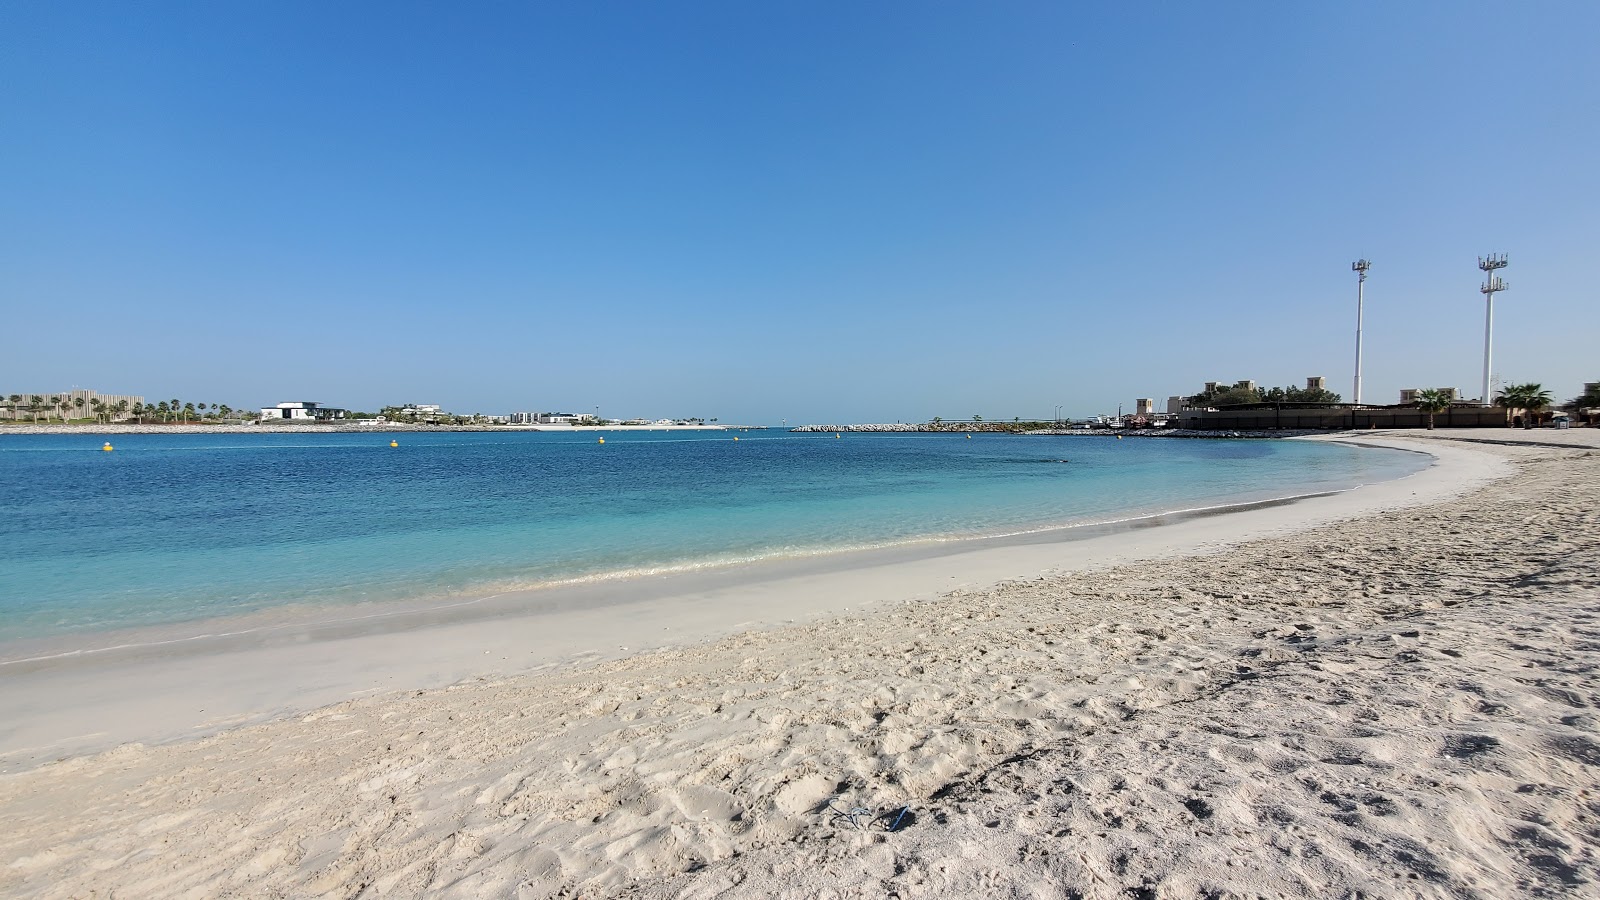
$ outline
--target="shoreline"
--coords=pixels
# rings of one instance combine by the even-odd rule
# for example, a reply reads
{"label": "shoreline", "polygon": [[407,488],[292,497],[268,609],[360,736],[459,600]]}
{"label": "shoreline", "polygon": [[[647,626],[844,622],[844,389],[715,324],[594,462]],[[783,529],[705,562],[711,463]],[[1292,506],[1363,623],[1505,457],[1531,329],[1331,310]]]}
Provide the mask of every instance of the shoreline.
{"label": "shoreline", "polygon": [[1501,472],[1483,455],[1360,436],[1373,447],[1428,453],[1431,466],[1401,478],[1337,492],[1149,514],[986,537],[938,541],[530,590],[516,590],[448,602],[369,607],[355,616],[274,621],[292,610],[115,633],[113,646],[69,648],[64,638],[6,642],[7,659],[0,661],[0,723],[0,772],[12,772],[50,760],[106,750],[129,741],[159,743],[294,715],[362,694],[415,688],[436,689],[481,676],[505,677],[690,646],[743,631],[794,625],[832,615],[931,599],[952,588],[968,589],[1041,573],[1082,573],[1135,560],[1171,560],[1271,534],[1303,529],[1459,493]]}
{"label": "shoreline", "polygon": [[[25,636],[0,641],[0,671],[26,671],[52,661],[109,654],[146,652],[158,647],[219,642],[270,632],[297,632],[300,638],[359,629],[361,623],[375,623],[374,631],[393,631],[475,619],[541,615],[545,611],[527,603],[550,597],[550,606],[559,609],[586,606],[577,594],[614,586],[620,593],[645,595],[611,604],[617,606],[717,587],[745,586],[800,576],[866,569],[886,564],[917,562],[989,549],[1031,544],[1054,544],[1110,536],[1144,528],[1164,527],[1192,519],[1232,515],[1347,493],[1371,486],[1359,483],[1350,487],[1284,495],[1252,496],[1209,505],[1153,510],[1133,510],[1111,517],[1050,524],[1009,526],[993,533],[916,536],[859,547],[828,547],[767,557],[668,566],[648,571],[622,570],[528,585],[474,589],[457,595],[363,602],[349,605],[288,604],[217,617],[39,636]],[[1360,445],[1393,450],[1401,448]]]}
{"label": "shoreline", "polygon": [[[1451,435],[1405,436],[1441,462],[1409,478],[1299,503],[1127,532],[1102,540],[1012,547],[834,580],[819,575],[793,594],[744,588],[746,599],[811,602],[817,614],[788,609],[795,624],[748,621],[714,636],[521,672],[487,670],[439,688],[401,687],[161,746],[133,744],[0,775],[0,891],[15,896],[139,895],[622,896],[634,897],[1011,896],[1024,887],[1085,895],[1582,896],[1594,883],[1593,787],[1600,773],[1600,596],[1591,565],[1600,548],[1600,441],[1566,434],[1531,446],[1463,446]],[[838,588],[903,594],[929,567],[959,576],[915,599],[891,596],[841,610]],[[829,812],[842,805],[896,822],[893,832],[859,830]],[[715,611],[709,594],[679,612]],[[280,679],[304,674],[285,664],[263,674]]]}

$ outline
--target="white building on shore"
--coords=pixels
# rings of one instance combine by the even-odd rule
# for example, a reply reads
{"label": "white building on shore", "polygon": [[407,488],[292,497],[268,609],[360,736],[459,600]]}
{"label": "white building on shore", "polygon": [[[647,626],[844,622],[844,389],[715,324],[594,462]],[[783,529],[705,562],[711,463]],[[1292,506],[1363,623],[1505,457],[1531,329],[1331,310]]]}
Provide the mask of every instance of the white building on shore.
{"label": "white building on shore", "polygon": [[320,402],[308,401],[283,402],[271,407],[264,407],[259,410],[262,423],[267,424],[274,422],[290,421],[300,423],[341,419],[345,417],[346,410],[338,408],[323,406]]}

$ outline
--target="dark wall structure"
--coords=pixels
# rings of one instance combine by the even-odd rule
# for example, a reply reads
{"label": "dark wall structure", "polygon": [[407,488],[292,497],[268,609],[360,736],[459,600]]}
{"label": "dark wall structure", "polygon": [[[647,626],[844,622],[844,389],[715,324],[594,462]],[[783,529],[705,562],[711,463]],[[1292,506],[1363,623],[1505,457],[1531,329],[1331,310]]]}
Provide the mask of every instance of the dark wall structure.
{"label": "dark wall structure", "polygon": [[[1219,430],[1324,429],[1331,430],[1381,428],[1427,428],[1429,415],[1411,406],[1375,407],[1337,406],[1302,407],[1294,404],[1253,404],[1216,410],[1186,410],[1180,414],[1178,426],[1186,429]],[[1506,428],[1510,420],[1506,409],[1494,407],[1455,406],[1434,415],[1435,426],[1443,428],[1478,427]]]}

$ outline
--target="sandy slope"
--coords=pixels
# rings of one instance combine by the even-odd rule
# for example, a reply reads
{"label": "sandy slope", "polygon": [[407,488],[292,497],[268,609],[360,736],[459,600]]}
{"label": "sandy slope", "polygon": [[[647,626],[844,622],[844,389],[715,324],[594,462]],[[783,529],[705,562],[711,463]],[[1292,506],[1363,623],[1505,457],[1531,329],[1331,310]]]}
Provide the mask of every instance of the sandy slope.
{"label": "sandy slope", "polygon": [[[1464,498],[1247,545],[1211,556],[1124,566],[1098,575],[1041,577],[850,618],[756,632],[567,672],[342,703],[302,717],[163,747],[130,746],[0,779],[0,893],[23,896],[755,896],[1518,896],[1593,894],[1600,833],[1600,451],[1573,447],[1488,446],[1515,463],[1516,475]],[[828,802],[885,813],[911,807],[897,833],[856,829],[829,813]]]}

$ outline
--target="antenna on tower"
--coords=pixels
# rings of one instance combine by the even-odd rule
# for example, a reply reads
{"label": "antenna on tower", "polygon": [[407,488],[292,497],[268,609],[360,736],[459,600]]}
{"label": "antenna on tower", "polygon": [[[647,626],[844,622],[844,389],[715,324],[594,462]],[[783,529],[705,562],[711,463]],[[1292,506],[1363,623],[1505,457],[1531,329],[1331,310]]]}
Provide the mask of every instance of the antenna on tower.
{"label": "antenna on tower", "polygon": [[1508,264],[1508,257],[1505,253],[1491,254],[1478,257],[1478,267],[1485,272],[1485,282],[1479,289],[1486,297],[1486,315],[1484,361],[1481,401],[1484,406],[1492,405],[1490,374],[1492,361],[1492,327],[1494,294],[1509,289],[1509,284],[1494,274],[1498,269],[1505,268]]}
{"label": "antenna on tower", "polygon": [[1356,355],[1353,400],[1355,404],[1361,404],[1362,356],[1362,329],[1364,294],[1364,283],[1371,265],[1369,260],[1363,258],[1352,263],[1351,267],[1358,275],[1358,308],[1356,338]]}

